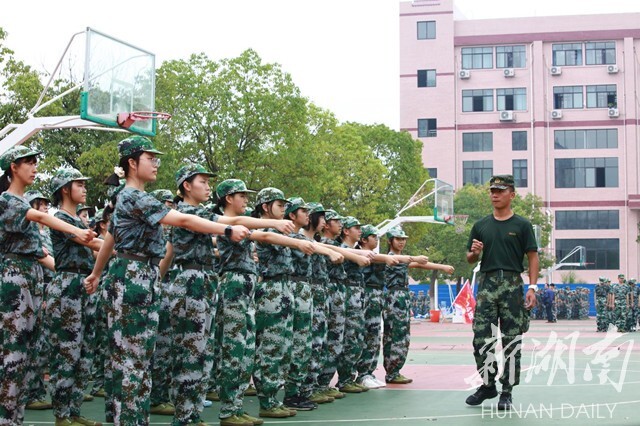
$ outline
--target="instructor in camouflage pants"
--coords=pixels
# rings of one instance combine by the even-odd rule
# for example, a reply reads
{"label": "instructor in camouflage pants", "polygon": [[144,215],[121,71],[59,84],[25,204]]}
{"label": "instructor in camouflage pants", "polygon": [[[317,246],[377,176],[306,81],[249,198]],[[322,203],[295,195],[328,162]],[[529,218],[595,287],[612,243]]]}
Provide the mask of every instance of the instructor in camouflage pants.
{"label": "instructor in camouflage pants", "polygon": [[[474,223],[469,237],[467,259],[469,263],[476,263],[482,254],[476,309],[473,325],[474,336],[473,343],[477,370],[483,380],[483,385],[472,395],[467,398],[466,403],[470,405],[479,405],[486,399],[497,396],[495,381],[498,369],[495,353],[500,328],[505,365],[500,381],[502,385],[502,391],[498,405],[499,410],[511,410],[512,402],[511,391],[519,382],[522,334],[528,330],[530,315],[528,310],[536,305],[535,294],[539,263],[536,241],[531,223],[526,219],[513,213],[511,203],[515,196],[515,186],[513,176],[509,175],[493,176],[490,181],[490,196],[494,212]],[[530,285],[526,295],[526,304],[523,295],[522,286],[523,258],[525,254],[528,256]]]}

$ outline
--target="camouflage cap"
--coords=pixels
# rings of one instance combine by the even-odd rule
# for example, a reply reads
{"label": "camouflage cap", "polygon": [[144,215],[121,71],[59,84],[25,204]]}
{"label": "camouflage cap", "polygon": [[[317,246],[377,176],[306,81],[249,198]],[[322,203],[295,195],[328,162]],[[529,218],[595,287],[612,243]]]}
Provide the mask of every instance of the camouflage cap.
{"label": "camouflage cap", "polygon": [[343,228],[347,229],[353,227],[357,226],[361,226],[361,224],[358,219],[352,216],[347,216],[342,219],[342,222]]}
{"label": "camouflage cap", "polygon": [[292,197],[285,200],[287,201],[285,211],[285,217],[288,217],[289,214],[294,212],[299,209],[309,209],[309,205],[300,197]]}
{"label": "camouflage cap", "polygon": [[90,179],[90,178],[83,176],[81,172],[74,168],[68,167],[70,168],[61,168],[56,171],[53,176],[50,182],[50,191],[52,195],[61,188],[67,184],[74,181],[85,181]]}
{"label": "camouflage cap", "polygon": [[361,226],[362,235],[361,233],[361,238],[364,239],[372,235],[378,236],[379,230],[375,227],[372,225],[368,224]]}
{"label": "camouflage cap", "polygon": [[328,210],[325,210],[325,217],[326,221],[333,220],[342,220],[343,218],[342,216],[338,214],[335,210],[330,209],[326,209]]}
{"label": "camouflage cap", "polygon": [[309,202],[311,203],[307,203],[309,211],[310,214],[317,213],[325,213],[326,210],[324,209],[323,205],[317,202]]}
{"label": "camouflage cap", "polygon": [[29,203],[33,202],[35,200],[40,199],[45,200],[49,203],[49,199],[43,195],[40,191],[36,190],[32,190],[25,192],[24,197],[27,201]]}
{"label": "camouflage cap", "polygon": [[222,198],[226,196],[241,192],[249,193],[253,193],[256,191],[248,190],[245,183],[241,180],[237,179],[228,179],[219,183],[216,188],[216,194],[218,198]]}
{"label": "camouflage cap", "polygon": [[76,214],[83,210],[93,210],[93,207],[88,206],[84,204],[78,204],[76,207]]}
{"label": "camouflage cap", "polygon": [[167,201],[172,202],[174,201],[174,197],[173,193],[169,190],[165,189],[159,189],[152,191],[150,194],[159,201],[163,202]]}
{"label": "camouflage cap", "polygon": [[93,220],[94,223],[104,222],[104,209],[98,209],[95,214]]}
{"label": "camouflage cap", "polygon": [[182,165],[175,174],[176,187],[178,187],[186,180],[195,175],[200,174],[210,176],[216,176],[215,173],[208,172],[201,164],[191,164],[187,165]]}
{"label": "camouflage cap", "polygon": [[286,201],[284,194],[281,190],[273,187],[268,187],[259,191],[257,195],[255,205],[259,206],[262,204],[267,203],[278,200]]}
{"label": "camouflage cap", "polygon": [[625,278],[625,274],[621,273],[619,275],[618,273],[618,278]]}
{"label": "camouflage cap", "polygon": [[628,281],[629,284],[636,284],[637,280],[634,278],[630,278]]}
{"label": "camouflage cap", "polygon": [[600,282],[606,282],[607,278],[603,276],[600,276],[599,279]]}
{"label": "camouflage cap", "polygon": [[10,148],[1,155],[0,156],[0,168],[3,172],[9,170],[12,163],[20,159],[41,154],[41,152],[39,151],[32,150],[25,146],[15,146]]}
{"label": "camouflage cap", "polygon": [[515,188],[515,183],[514,179],[512,175],[496,175],[492,176],[489,182],[491,189],[500,189],[502,190],[507,189],[510,187]]}
{"label": "camouflage cap", "polygon": [[400,226],[396,226],[391,228],[386,232],[386,236],[388,239],[395,238],[408,238],[408,237]]}
{"label": "camouflage cap", "polygon": [[151,140],[143,136],[135,135],[136,136],[131,136],[119,142],[118,146],[118,150],[121,157],[127,157],[139,152],[145,152],[157,154],[162,156],[163,153],[155,149],[155,148]]}

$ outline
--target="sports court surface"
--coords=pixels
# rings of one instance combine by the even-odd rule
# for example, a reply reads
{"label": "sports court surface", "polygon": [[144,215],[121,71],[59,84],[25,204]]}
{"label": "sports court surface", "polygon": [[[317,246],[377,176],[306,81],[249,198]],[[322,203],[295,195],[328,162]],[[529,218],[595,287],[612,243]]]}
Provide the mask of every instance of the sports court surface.
{"label": "sports court surface", "polygon": [[[635,342],[640,333],[596,333],[594,319],[580,321],[559,320],[556,324],[532,320],[530,331],[524,335],[521,384],[514,389],[514,411],[498,412],[490,403],[497,404],[497,399],[486,401],[483,406],[470,407],[463,403],[474,387],[467,382],[475,373],[471,342],[471,326],[463,324],[421,322],[412,324],[412,338],[409,356],[403,374],[414,379],[411,385],[395,385],[342,399],[287,419],[265,419],[265,425],[355,425],[366,424],[389,425],[469,425],[501,423],[510,425],[557,424],[640,425],[640,342]],[[27,411],[25,425],[42,425],[53,424],[52,410],[38,412]],[[103,399],[83,404],[83,415],[98,420],[104,420]],[[205,409],[203,419],[212,425],[217,425],[218,402]],[[254,417],[258,412],[257,397],[245,397],[245,410]],[[172,417],[152,416],[151,425],[169,425]],[[377,377],[382,379],[384,375],[379,369]]]}

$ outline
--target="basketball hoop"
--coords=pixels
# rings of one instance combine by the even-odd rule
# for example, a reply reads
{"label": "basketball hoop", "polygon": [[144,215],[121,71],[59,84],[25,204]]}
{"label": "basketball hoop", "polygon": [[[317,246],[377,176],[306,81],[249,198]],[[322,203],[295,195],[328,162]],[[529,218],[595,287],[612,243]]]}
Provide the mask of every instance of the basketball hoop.
{"label": "basketball hoop", "polygon": [[465,230],[465,226],[468,220],[469,215],[454,215],[453,218],[453,223],[455,227],[455,232],[459,234],[463,233]]}
{"label": "basketball hoop", "polygon": [[118,113],[117,118],[117,124],[121,127],[127,129],[131,127],[134,123],[138,121],[153,120],[167,120],[171,118],[171,114],[162,112],[142,111],[135,111],[137,112],[123,113]]}

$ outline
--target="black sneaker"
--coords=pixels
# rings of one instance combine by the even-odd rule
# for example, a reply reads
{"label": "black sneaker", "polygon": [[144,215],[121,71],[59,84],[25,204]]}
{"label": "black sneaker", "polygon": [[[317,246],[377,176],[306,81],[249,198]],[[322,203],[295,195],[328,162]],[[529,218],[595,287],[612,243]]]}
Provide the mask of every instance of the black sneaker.
{"label": "black sneaker", "polygon": [[497,396],[497,391],[495,385],[489,387],[484,385],[483,385],[478,388],[476,392],[468,397],[465,402],[469,405],[475,406],[480,404],[487,399],[493,398]]}
{"label": "black sneaker", "polygon": [[299,411],[310,411],[317,408],[318,406],[307,398],[297,395],[293,397],[285,398],[283,402],[286,408],[293,409]]}
{"label": "black sneaker", "polygon": [[512,396],[510,392],[501,392],[499,401],[496,407],[500,410],[510,410],[512,407]]}

